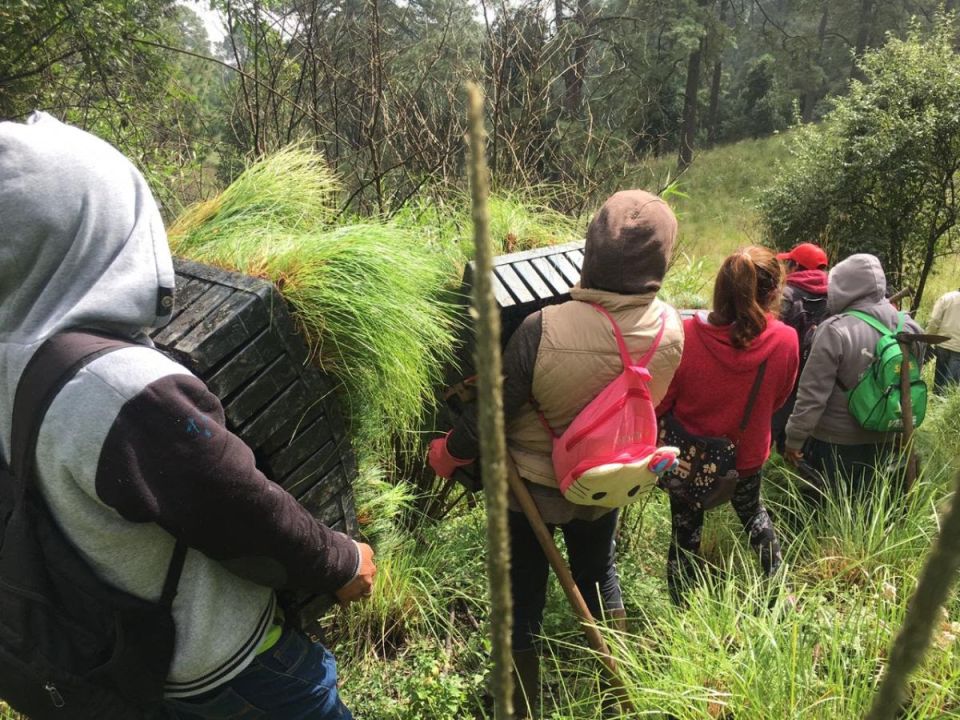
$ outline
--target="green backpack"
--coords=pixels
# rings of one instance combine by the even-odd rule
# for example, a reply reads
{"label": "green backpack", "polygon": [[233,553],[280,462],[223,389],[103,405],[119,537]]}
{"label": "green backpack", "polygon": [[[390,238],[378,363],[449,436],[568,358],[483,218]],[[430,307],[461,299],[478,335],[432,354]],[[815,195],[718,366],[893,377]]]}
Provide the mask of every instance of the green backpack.
{"label": "green backpack", "polygon": [[[876,345],[872,362],[860,378],[856,386],[848,391],[848,409],[856,421],[865,429],[878,432],[901,431],[903,427],[901,404],[901,385],[900,376],[903,357],[901,348],[895,334],[903,331],[906,316],[902,312],[896,330],[891,330],[878,320],[860,311],[851,310],[843,313],[858,318],[880,332],[881,336]],[[927,387],[920,374],[921,367],[912,352],[910,358],[910,389],[914,427],[919,427],[925,416],[927,401]]]}

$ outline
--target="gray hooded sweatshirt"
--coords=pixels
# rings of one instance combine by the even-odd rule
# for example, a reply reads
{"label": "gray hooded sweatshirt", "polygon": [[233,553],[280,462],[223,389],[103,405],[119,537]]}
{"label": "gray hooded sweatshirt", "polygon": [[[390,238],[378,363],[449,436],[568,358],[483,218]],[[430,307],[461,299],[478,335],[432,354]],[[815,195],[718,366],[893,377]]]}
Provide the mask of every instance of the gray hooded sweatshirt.
{"label": "gray hooded sweatshirt", "polygon": [[68,327],[104,330],[138,344],[94,359],[63,388],[49,409],[38,435],[36,467],[38,486],[66,535],[103,580],[140,597],[158,601],[176,537],[190,546],[173,608],[177,644],[165,691],[169,697],[184,697],[208,691],[235,677],[251,662],[274,617],[275,592],[227,571],[224,562],[269,563],[284,584],[317,592],[333,592],[354,577],[358,561],[356,546],[348,537],[321,526],[289,495],[257,471],[251,451],[226,429],[221,404],[190,372],[154,349],[144,331],[162,325],[169,316],[174,275],[161,217],[145,180],[129,161],[105,142],[38,112],[26,124],[0,123],[0,455],[9,459],[12,405],[21,372],[42,341]]}
{"label": "gray hooded sweatshirt", "polygon": [[[850,310],[862,311],[894,329],[899,321],[899,313],[885,297],[886,281],[880,261],[873,255],[856,253],[838,264],[830,271],[827,298],[827,318],[817,328],[809,357],[800,378],[795,407],[786,427],[787,448],[800,450],[808,437],[840,445],[866,444],[891,442],[899,433],[878,433],[863,429],[848,412],[846,388],[853,388],[872,361],[874,350],[880,334],[861,319],[841,313]],[[912,332],[920,332],[919,326],[908,317],[904,326]]]}

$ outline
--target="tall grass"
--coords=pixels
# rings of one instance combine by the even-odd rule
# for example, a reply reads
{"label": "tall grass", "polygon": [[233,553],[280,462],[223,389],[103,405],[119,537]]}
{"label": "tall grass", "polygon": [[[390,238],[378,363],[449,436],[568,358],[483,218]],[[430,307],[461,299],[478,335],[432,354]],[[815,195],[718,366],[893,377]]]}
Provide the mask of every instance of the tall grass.
{"label": "tall grass", "polygon": [[679,176],[675,176],[675,160],[673,156],[650,159],[636,167],[623,184],[657,190],[673,182],[682,193],[671,197],[670,201],[679,219],[679,250],[692,256],[708,258],[711,272],[726,255],[741,245],[762,242],[755,206],[759,192],[771,183],[775,176],[777,160],[787,160],[788,154],[784,134],[701,150],[688,170]]}
{"label": "tall grass", "polygon": [[450,362],[457,319],[455,307],[441,299],[455,270],[442,252],[408,229],[386,223],[362,223],[332,227],[336,182],[316,154],[292,148],[252,165],[220,196],[187,210],[169,231],[172,251],[195,260],[273,281],[290,304],[320,367],[343,382],[356,438],[362,446],[386,449],[399,437],[402,445],[415,445],[420,417],[430,409],[446,363]]}
{"label": "tall grass", "polygon": [[[708,513],[703,542],[706,571],[684,610],[669,604],[663,571],[671,526],[666,498],[658,494],[646,507],[642,524],[633,518],[623,522],[617,558],[629,617],[629,631],[604,630],[619,661],[637,716],[669,720],[765,719],[822,720],[863,717],[870,703],[890,645],[902,619],[949,492],[949,458],[956,458],[960,449],[960,390],[932,401],[928,420],[919,431],[919,445],[928,461],[909,496],[897,495],[894,470],[882,471],[869,507],[842,493],[829,496],[819,512],[813,512],[801,499],[797,477],[776,458],[767,469],[764,495],[785,549],[785,570],[773,580],[764,579],[735,514],[727,507]],[[378,664],[347,665],[346,694],[359,707],[358,720],[432,718],[493,717],[481,693],[486,647],[476,639],[483,633],[482,513],[464,509],[446,524],[431,529],[418,547],[398,546],[398,551],[428,558],[411,572],[422,579],[425,572],[436,581],[424,623],[388,661],[389,671]],[[586,646],[560,589],[551,581],[543,633],[543,719],[617,718],[617,714],[601,708],[604,688],[598,662]],[[953,596],[926,660],[910,684],[910,702],[902,717],[912,720],[960,717],[960,600]],[[381,694],[394,699],[386,708],[367,699]],[[470,621],[460,610],[465,598],[473,598]],[[438,700],[426,711],[416,693]],[[422,667],[429,667],[429,677],[414,679]],[[350,635],[340,638],[345,647],[357,642]]]}
{"label": "tall grass", "polygon": [[[585,218],[570,217],[554,209],[561,189],[548,186],[538,186],[520,190],[500,189],[492,192],[489,199],[490,235],[497,255],[583,240],[586,227]],[[474,258],[470,197],[467,193],[453,192],[421,198],[408,204],[393,217],[393,221],[432,239],[436,244],[462,263]]]}

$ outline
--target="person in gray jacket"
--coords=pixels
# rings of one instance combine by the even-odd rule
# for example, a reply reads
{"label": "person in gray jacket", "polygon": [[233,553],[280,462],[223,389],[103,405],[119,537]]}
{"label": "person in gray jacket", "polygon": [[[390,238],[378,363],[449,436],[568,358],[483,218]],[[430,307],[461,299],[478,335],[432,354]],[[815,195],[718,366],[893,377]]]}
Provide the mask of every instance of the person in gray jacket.
{"label": "person in gray jacket", "polygon": [[[854,492],[870,489],[876,470],[888,464],[897,450],[898,432],[875,432],[864,429],[848,411],[847,390],[853,388],[872,361],[879,333],[864,321],[845,312],[858,310],[875,318],[893,330],[900,320],[898,312],[885,297],[886,279],[880,260],[871,254],[855,254],[836,265],[830,273],[827,295],[827,318],[817,328],[809,357],[801,376],[794,410],[787,424],[785,459],[796,466],[803,461],[826,483],[828,489],[836,487],[843,478]],[[904,328],[911,332],[921,332],[919,326],[908,317]]]}
{"label": "person in gray jacket", "polygon": [[95,330],[134,344],[87,363],[56,395],[38,430],[34,480],[56,523],[101,581],[145,600],[157,602],[177,539],[188,547],[172,613],[177,641],[164,688],[166,712],[178,720],[237,717],[347,719],[352,715],[339,699],[334,658],[320,643],[285,622],[274,589],[238,572],[245,567],[269,568],[277,586],[335,595],[344,604],[370,596],[375,570],[371,548],[317,522],[293,497],[258,471],[252,451],[226,427],[222,404],[193,373],[155,349],[147,332],[168,322],[172,308],[174,270],[161,217],[145,179],[127,159],[103,140],[37,112],[25,123],[0,122],[0,459],[10,459],[13,405],[20,378],[37,349],[54,334],[71,329]]}

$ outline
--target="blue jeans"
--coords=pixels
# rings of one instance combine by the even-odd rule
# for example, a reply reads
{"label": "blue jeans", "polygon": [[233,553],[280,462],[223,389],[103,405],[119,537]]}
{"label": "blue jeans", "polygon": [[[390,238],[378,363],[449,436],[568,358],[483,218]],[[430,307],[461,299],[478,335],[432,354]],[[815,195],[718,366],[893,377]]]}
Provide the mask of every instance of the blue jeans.
{"label": "blue jeans", "polygon": [[189,698],[166,700],[168,717],[172,720],[351,720],[352,715],[339,699],[335,661],[331,653],[319,642],[314,642],[300,631],[286,628],[277,643],[270,649],[258,655],[250,665],[234,679],[209,692]]}
{"label": "blue jeans", "polygon": [[942,348],[936,350],[936,360],[934,384],[934,392],[938,394],[943,394],[949,384],[956,383],[960,383],[960,352],[957,352]]}
{"label": "blue jeans", "polygon": [[[565,540],[572,574],[588,607],[595,618],[600,619],[605,611],[623,609],[620,585],[615,564],[615,539],[618,511],[614,510],[594,521],[574,520],[560,526]],[[513,604],[513,650],[528,650],[533,648],[535,637],[541,633],[543,612],[545,607],[549,567],[547,559],[524,513],[510,511],[508,515],[511,552],[511,588]],[[548,525],[548,529],[553,532],[556,526]]]}

